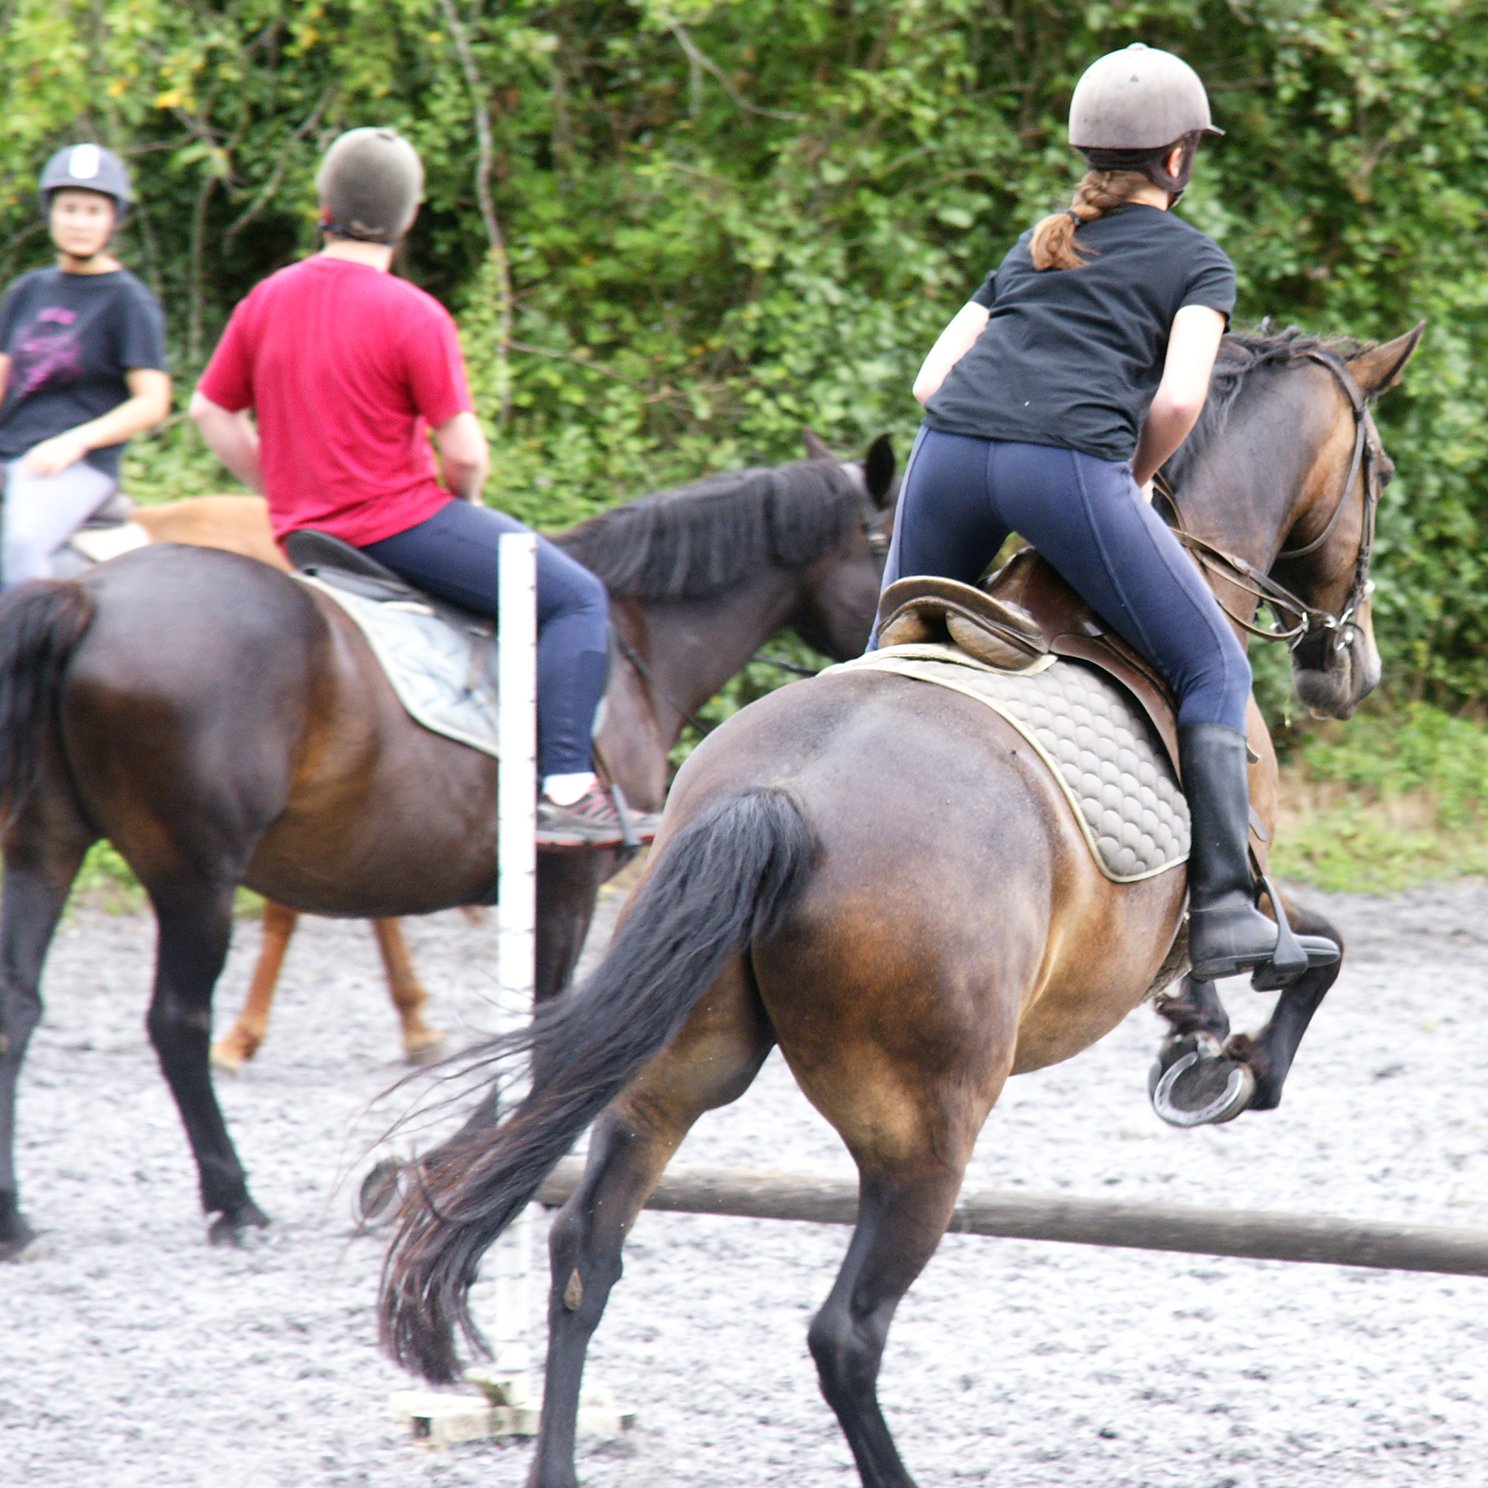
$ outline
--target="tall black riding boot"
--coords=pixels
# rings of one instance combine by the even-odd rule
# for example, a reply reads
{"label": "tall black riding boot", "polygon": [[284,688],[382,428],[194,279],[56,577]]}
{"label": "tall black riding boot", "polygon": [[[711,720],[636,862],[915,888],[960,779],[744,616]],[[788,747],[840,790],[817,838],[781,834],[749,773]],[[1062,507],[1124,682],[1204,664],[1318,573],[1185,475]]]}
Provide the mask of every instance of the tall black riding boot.
{"label": "tall black riding boot", "polygon": [[[1239,731],[1220,724],[1194,724],[1179,728],[1180,765],[1191,818],[1191,843],[1189,863],[1189,946],[1193,977],[1200,981],[1214,980],[1269,965],[1276,952],[1279,932],[1276,922],[1259,912],[1248,850],[1250,800],[1245,736]],[[1336,943],[1322,936],[1298,936],[1297,940],[1311,966],[1337,961],[1340,951]]]}

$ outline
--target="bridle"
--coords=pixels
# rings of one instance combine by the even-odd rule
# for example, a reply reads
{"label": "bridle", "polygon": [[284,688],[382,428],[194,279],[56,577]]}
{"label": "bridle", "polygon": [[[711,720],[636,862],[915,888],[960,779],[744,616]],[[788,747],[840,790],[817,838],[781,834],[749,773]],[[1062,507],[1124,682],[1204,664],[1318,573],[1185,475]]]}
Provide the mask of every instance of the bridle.
{"label": "bridle", "polygon": [[1294,653],[1310,641],[1322,647],[1331,637],[1335,653],[1345,651],[1356,636],[1354,617],[1374,590],[1368,575],[1380,490],[1374,455],[1367,436],[1367,400],[1349,370],[1326,353],[1310,349],[1298,354],[1327,368],[1350,403],[1355,418],[1355,438],[1349,466],[1332,511],[1320,534],[1303,545],[1278,552],[1275,563],[1303,558],[1319,550],[1333,534],[1361,472],[1364,486],[1364,517],[1351,586],[1344,603],[1336,613],[1317,609],[1249,562],[1213,545],[1190,530],[1179,505],[1176,491],[1164,475],[1157,476],[1157,489],[1169,510],[1175,534],[1203,568],[1270,607],[1278,625],[1269,628],[1256,625],[1218,599],[1226,615],[1244,631],[1259,638],[1285,642]]}

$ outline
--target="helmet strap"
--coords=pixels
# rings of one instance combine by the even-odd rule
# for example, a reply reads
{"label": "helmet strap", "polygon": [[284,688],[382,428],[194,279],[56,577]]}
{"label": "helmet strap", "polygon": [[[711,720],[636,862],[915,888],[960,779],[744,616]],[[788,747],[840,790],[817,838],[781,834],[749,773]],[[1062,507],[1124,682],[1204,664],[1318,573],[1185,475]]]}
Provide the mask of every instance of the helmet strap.
{"label": "helmet strap", "polygon": [[[1196,131],[1185,135],[1178,140],[1156,149],[1106,149],[1088,148],[1082,151],[1091,169],[1099,171],[1127,171],[1140,173],[1168,194],[1170,208],[1181,198],[1190,181],[1201,133]],[[1167,168],[1167,162],[1174,150],[1179,148],[1183,151],[1178,172],[1173,174]]]}

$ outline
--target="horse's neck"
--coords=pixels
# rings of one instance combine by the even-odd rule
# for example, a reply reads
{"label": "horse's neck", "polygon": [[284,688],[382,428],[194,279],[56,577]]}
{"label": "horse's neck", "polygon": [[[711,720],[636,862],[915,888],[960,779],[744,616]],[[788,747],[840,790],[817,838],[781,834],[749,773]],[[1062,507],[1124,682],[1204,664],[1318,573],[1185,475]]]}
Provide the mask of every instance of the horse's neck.
{"label": "horse's neck", "polygon": [[[646,664],[653,708],[659,717],[682,710],[692,714],[718,692],[772,635],[789,622],[795,603],[795,575],[773,569],[725,593],[700,600],[648,601],[639,604],[642,636],[638,647]],[[686,719],[675,720],[675,738]]]}
{"label": "horse's neck", "polygon": [[[1233,460],[1218,468],[1210,466],[1185,487],[1181,497],[1185,527],[1195,536],[1264,574],[1269,573],[1298,517],[1298,509],[1308,498],[1305,490],[1311,462],[1301,462],[1295,476],[1279,474],[1274,464],[1264,468],[1250,461]],[[1231,615],[1251,622],[1260,604],[1254,595],[1210,571],[1201,561],[1205,578]]]}

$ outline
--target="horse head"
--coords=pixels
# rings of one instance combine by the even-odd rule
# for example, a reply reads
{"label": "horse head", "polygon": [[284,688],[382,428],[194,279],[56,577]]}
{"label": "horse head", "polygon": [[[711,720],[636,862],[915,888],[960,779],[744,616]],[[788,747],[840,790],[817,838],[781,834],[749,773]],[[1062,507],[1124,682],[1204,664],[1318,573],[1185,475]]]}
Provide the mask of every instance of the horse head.
{"label": "horse head", "polygon": [[[1312,553],[1282,550],[1274,572],[1308,590],[1320,611],[1338,618],[1338,627],[1314,626],[1297,641],[1292,650],[1293,682],[1298,697],[1314,716],[1347,718],[1380,680],[1382,668],[1373,630],[1371,581],[1368,573],[1379,501],[1395,470],[1385,450],[1367,404],[1398,381],[1425,328],[1421,325],[1388,343],[1357,352],[1342,362],[1354,386],[1332,378],[1334,399],[1339,408],[1334,434],[1325,446],[1303,500],[1305,510],[1294,527],[1293,550],[1316,545]],[[1342,510],[1333,521],[1329,500]]]}
{"label": "horse head", "polygon": [[862,654],[875,617],[899,481],[890,437],[882,434],[872,442],[861,461],[842,461],[809,429],[803,434],[809,463],[823,461],[847,476],[858,496],[858,521],[846,524],[838,543],[800,572],[795,608],[788,623],[809,646],[839,662]]}
{"label": "horse head", "polygon": [[[1369,571],[1379,499],[1394,470],[1369,411],[1371,401],[1398,381],[1425,328],[1421,326],[1378,347],[1318,340],[1295,333],[1227,337],[1216,368],[1205,416],[1166,471],[1177,491],[1178,526],[1212,582],[1223,607],[1240,629],[1289,641],[1296,695],[1314,716],[1348,718],[1382,677],[1373,628]],[[1263,602],[1277,615],[1281,628],[1270,633],[1253,626],[1252,615]]]}

